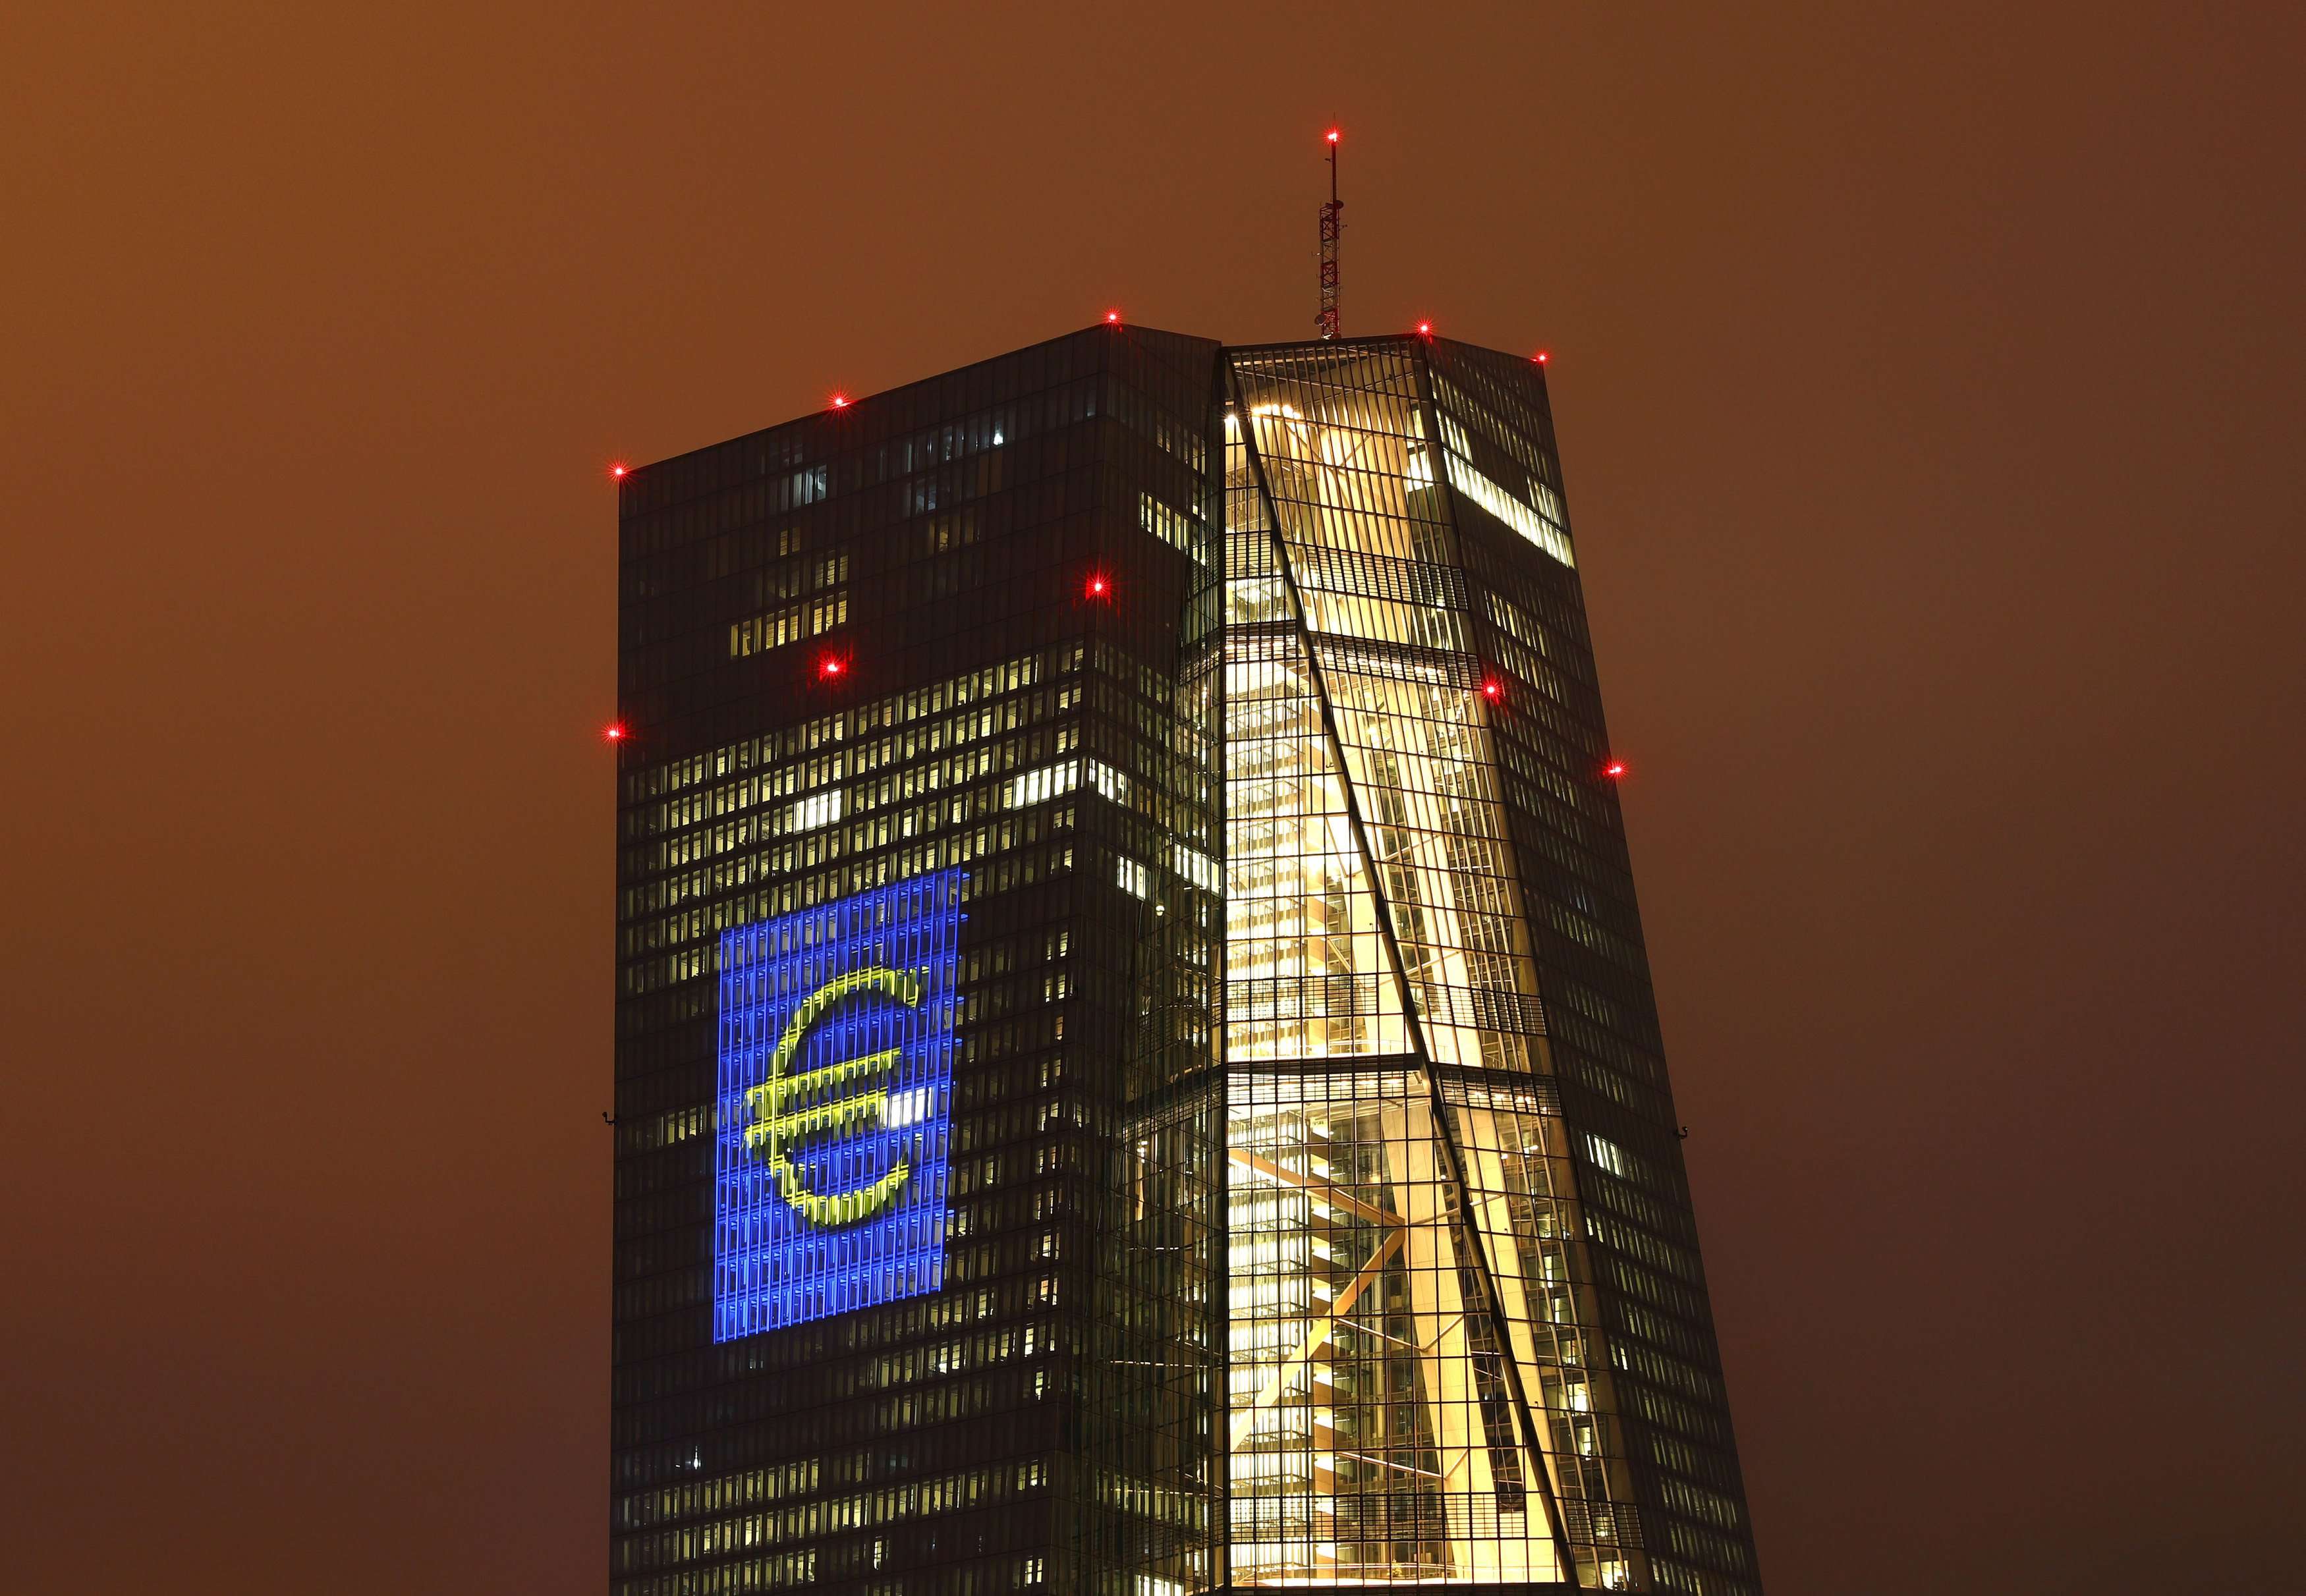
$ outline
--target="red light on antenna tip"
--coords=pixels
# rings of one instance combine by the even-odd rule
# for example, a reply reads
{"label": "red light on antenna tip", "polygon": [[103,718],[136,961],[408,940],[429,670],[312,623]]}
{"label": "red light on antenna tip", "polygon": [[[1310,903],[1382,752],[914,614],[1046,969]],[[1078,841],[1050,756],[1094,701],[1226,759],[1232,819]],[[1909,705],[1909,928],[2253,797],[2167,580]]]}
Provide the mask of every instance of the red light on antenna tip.
{"label": "red light on antenna tip", "polygon": [[1607,777],[1613,779],[1622,778],[1627,772],[1627,765],[1621,761],[1612,760],[1604,766],[1603,772]]}
{"label": "red light on antenna tip", "polygon": [[1333,128],[1328,132],[1326,137],[1328,143],[1335,144],[1339,141],[1340,134],[1339,130]]}
{"label": "red light on antenna tip", "polygon": [[611,742],[618,742],[625,739],[628,735],[627,728],[620,722],[609,724],[604,730],[602,734],[605,739]]}

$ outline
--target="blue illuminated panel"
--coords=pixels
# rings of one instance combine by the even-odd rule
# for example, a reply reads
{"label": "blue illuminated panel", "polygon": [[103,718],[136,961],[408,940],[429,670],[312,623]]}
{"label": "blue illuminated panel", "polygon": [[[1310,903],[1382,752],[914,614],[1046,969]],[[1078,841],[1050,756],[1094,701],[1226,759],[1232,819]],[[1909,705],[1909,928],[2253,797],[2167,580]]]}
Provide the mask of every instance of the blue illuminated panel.
{"label": "blue illuminated panel", "polygon": [[951,870],[862,892],[825,906],[722,934],[721,952],[713,1339],[724,1341],[938,1289],[944,1271],[961,871]]}

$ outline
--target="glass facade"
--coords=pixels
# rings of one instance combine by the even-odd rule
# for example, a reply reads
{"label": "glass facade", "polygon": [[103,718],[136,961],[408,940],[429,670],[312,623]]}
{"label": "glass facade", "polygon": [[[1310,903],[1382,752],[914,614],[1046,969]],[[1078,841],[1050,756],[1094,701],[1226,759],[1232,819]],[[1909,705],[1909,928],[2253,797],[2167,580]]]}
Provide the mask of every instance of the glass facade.
{"label": "glass facade", "polygon": [[624,482],[613,1588],[622,1596],[699,1596],[798,1585],[923,1596],[1030,1589],[1154,1596],[1287,1586],[1658,1589],[1738,1596],[1759,1591],[1657,1032],[1541,372],[1527,362],[1421,337],[1250,348],[1106,326],[630,474]]}

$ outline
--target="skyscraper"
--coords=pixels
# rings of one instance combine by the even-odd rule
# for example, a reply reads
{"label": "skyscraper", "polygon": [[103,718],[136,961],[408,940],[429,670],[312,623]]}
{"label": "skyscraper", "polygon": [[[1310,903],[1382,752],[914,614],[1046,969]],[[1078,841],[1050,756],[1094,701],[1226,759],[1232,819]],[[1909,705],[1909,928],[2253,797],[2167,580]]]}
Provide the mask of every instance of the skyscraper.
{"label": "skyscraper", "polygon": [[798,1587],[921,1596],[1041,1590],[1156,1596],[1286,1586],[1647,1589],[1737,1596],[1759,1591],[1624,841],[1541,367],[1423,335],[1251,348],[1108,324],[630,473],[622,480],[613,1584],[619,1596],[707,1596]]}

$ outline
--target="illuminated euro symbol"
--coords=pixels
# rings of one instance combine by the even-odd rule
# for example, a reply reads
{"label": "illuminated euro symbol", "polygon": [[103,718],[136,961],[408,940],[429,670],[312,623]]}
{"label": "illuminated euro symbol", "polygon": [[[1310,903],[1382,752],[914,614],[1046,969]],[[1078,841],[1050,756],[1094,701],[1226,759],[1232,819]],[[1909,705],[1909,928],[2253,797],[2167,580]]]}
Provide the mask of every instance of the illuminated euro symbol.
{"label": "illuminated euro symbol", "polygon": [[835,1194],[812,1192],[793,1157],[794,1149],[808,1138],[849,1129],[884,1112],[889,1095],[884,1088],[829,1099],[824,1095],[858,1078],[886,1073],[898,1061],[901,1049],[891,1048],[799,1074],[789,1072],[811,1027],[829,1010],[851,995],[876,991],[916,1008],[922,999],[920,980],[910,974],[880,966],[846,973],[816,990],[796,1010],[770,1061],[766,1080],[745,1093],[753,1122],[744,1131],[744,1145],[764,1161],[786,1201],[807,1219],[824,1226],[844,1226],[867,1218],[887,1205],[910,1178],[910,1164],[901,1156],[893,1168],[871,1185]]}

